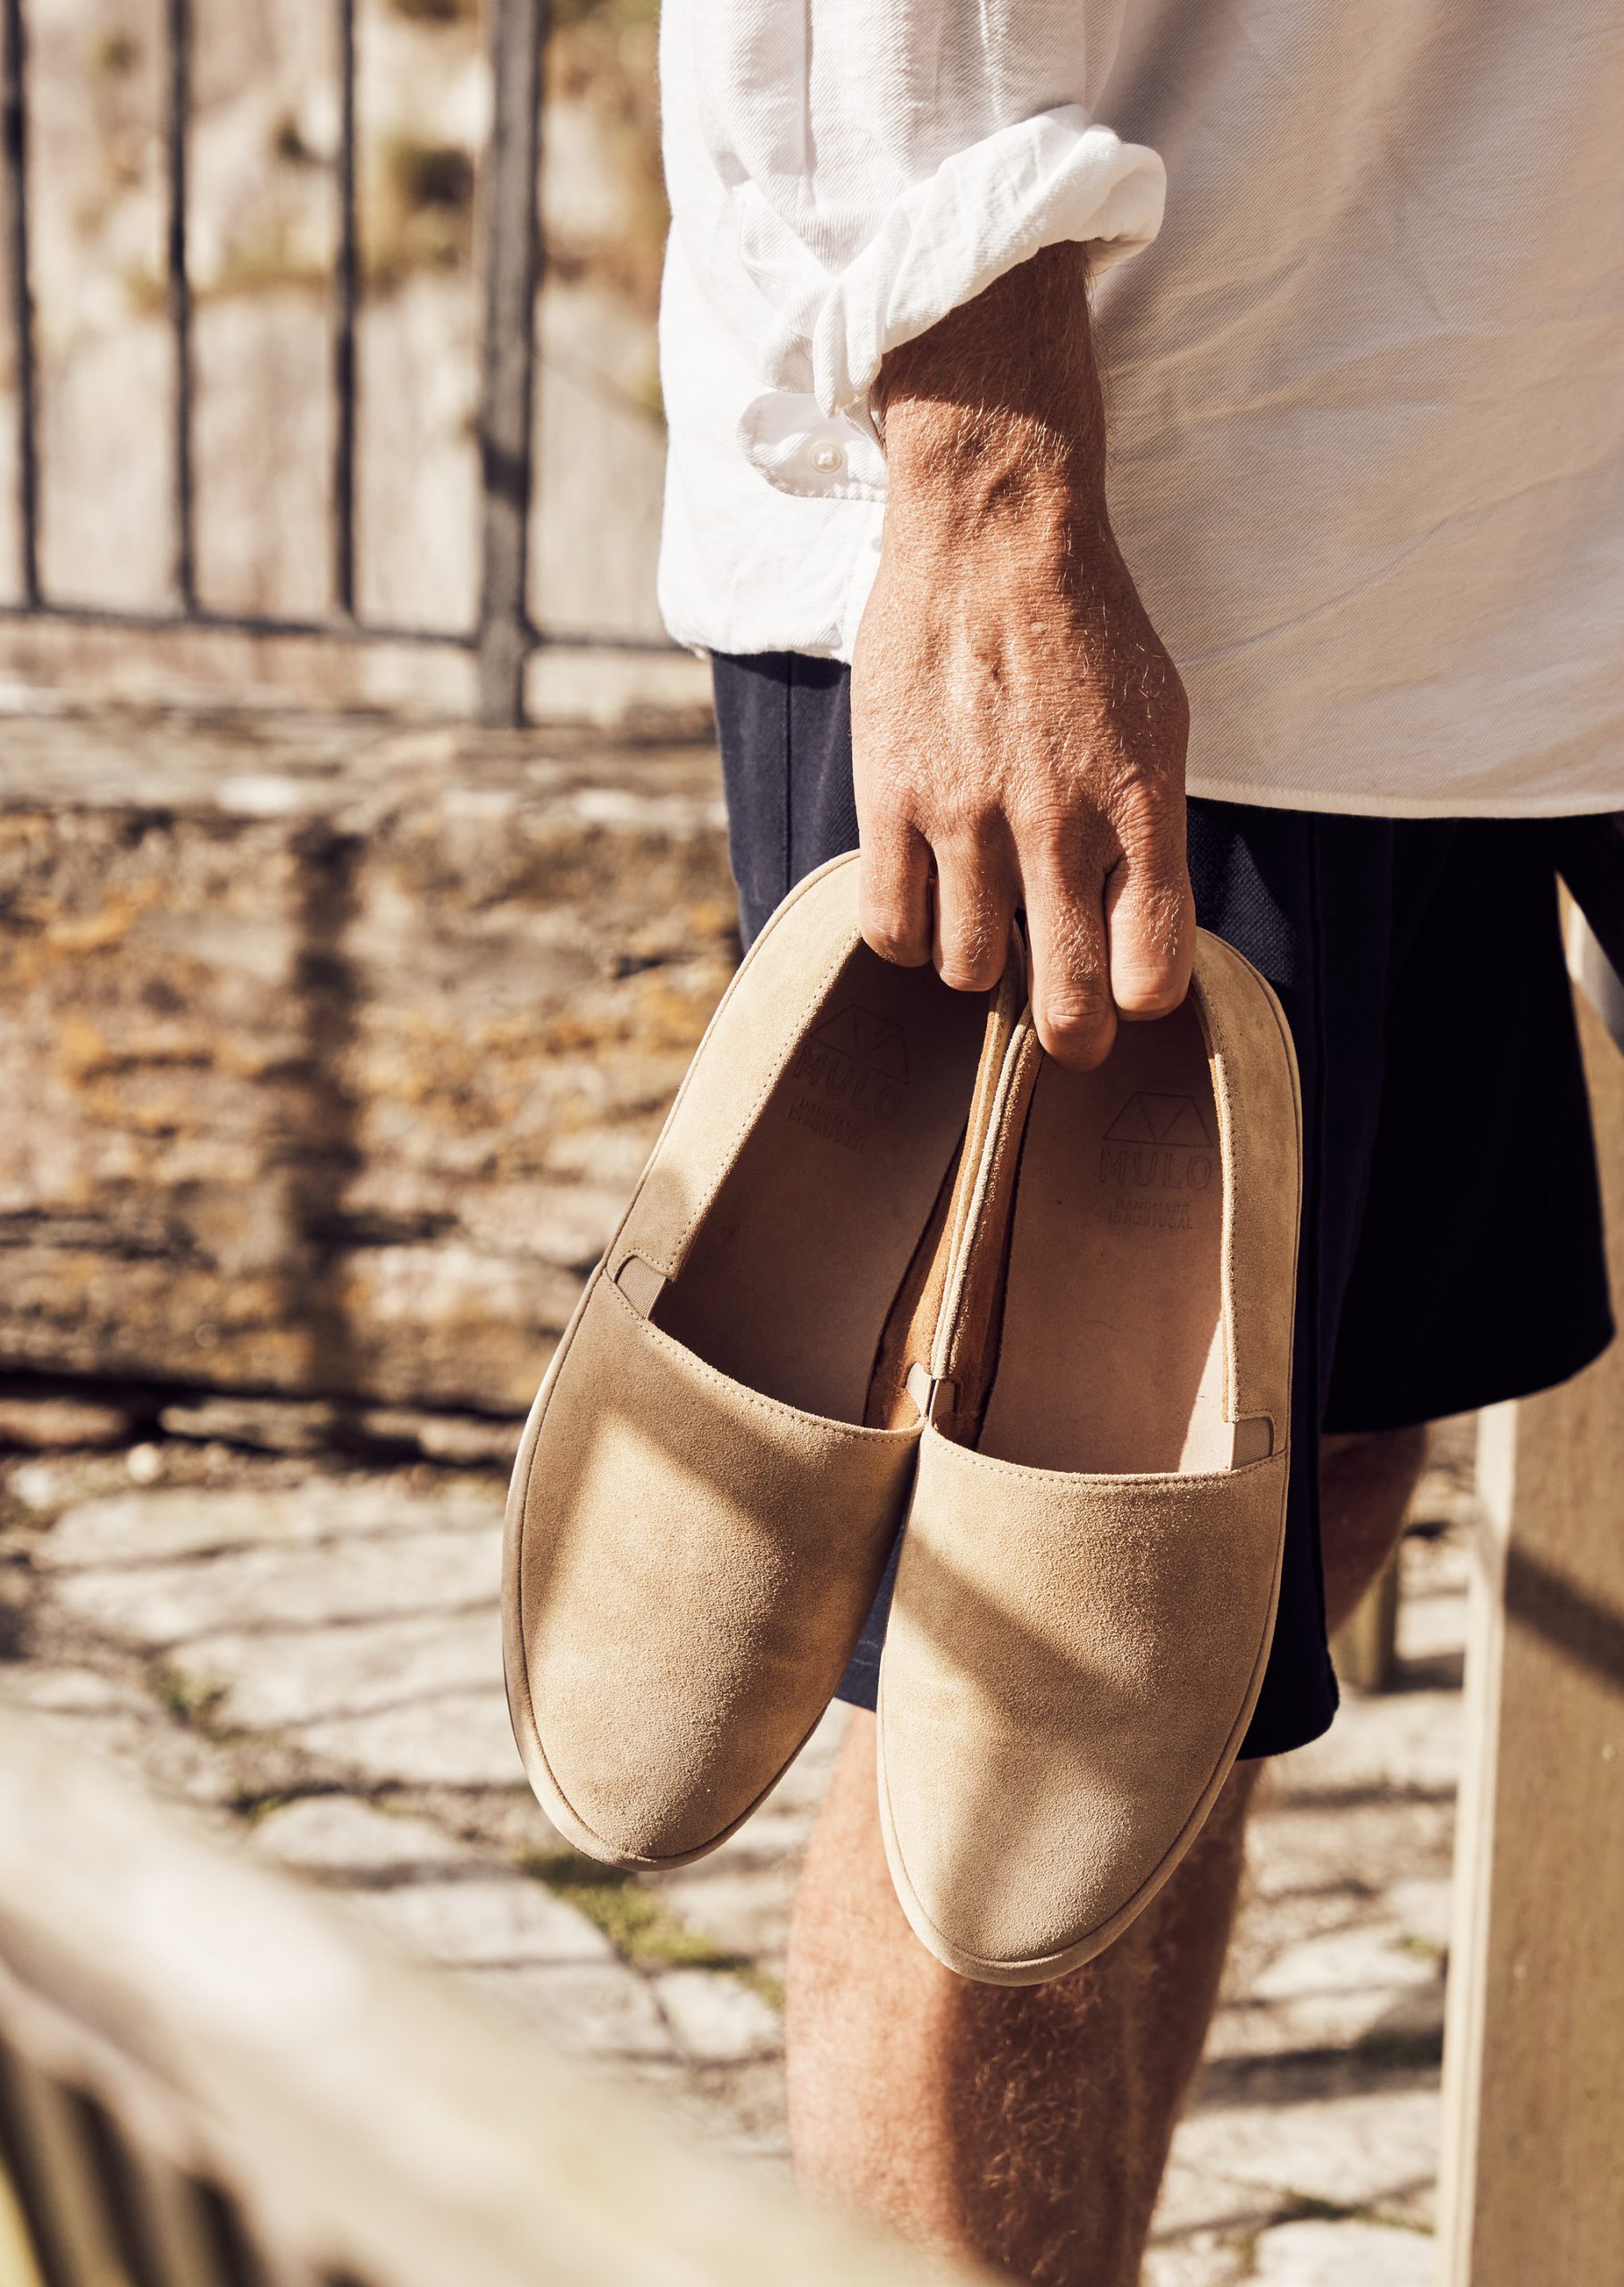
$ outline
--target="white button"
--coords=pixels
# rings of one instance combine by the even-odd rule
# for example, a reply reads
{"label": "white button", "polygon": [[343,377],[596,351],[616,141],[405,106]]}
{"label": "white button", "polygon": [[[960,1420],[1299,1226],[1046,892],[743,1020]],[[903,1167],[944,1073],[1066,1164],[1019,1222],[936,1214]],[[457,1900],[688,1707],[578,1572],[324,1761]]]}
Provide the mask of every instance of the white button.
{"label": "white button", "polygon": [[836,442],[826,439],[815,443],[809,448],[808,457],[812,465],[822,473],[833,475],[843,471],[846,461],[845,450]]}

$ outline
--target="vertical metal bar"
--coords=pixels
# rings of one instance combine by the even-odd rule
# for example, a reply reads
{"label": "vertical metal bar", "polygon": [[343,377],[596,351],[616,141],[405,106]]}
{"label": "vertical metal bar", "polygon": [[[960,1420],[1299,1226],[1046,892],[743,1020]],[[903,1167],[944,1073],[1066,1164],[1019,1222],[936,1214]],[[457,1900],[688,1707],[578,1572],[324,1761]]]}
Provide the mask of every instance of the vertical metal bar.
{"label": "vertical metal bar", "polygon": [[174,537],[172,581],[181,609],[188,615],[197,609],[194,509],[192,311],[187,262],[188,139],[190,106],[191,26],[190,0],[165,0],[168,75],[165,131],[168,183],[167,252],[167,301],[174,358],[172,454]]}
{"label": "vertical metal bar", "polygon": [[3,78],[0,81],[0,157],[5,182],[10,264],[11,318],[16,392],[15,436],[19,571],[22,602],[35,607],[41,602],[38,563],[38,486],[34,314],[29,270],[28,204],[27,46],[21,0],[0,0],[0,21],[4,33]]}
{"label": "vertical metal bar", "polygon": [[338,229],[332,288],[332,333],[334,423],[331,476],[333,604],[347,618],[355,612],[355,557],[356,378],[356,335],[359,271],[356,172],[356,0],[337,0],[339,116],[336,172]]}
{"label": "vertical metal bar", "polygon": [[540,70],[547,0],[493,0],[490,39],[493,107],[485,197],[486,277],[482,387],[480,425],[482,540],[478,658],[480,713],[488,725],[516,725],[523,720],[523,669],[532,641],[526,603],[527,548],[531,508],[534,306],[542,261],[538,213]]}

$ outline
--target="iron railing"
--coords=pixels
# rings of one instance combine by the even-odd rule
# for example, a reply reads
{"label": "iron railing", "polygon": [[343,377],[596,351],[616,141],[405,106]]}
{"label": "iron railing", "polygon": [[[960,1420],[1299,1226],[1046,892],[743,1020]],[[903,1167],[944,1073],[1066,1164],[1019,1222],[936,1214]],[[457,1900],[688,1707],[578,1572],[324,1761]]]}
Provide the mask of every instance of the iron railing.
{"label": "iron railing", "polygon": [[338,54],[337,237],[331,275],[331,383],[335,413],[331,466],[331,607],[307,616],[215,609],[199,594],[197,570],[192,295],[188,265],[188,144],[192,109],[192,0],[164,0],[165,304],[173,351],[171,607],[147,611],[66,601],[47,593],[39,566],[38,376],[29,244],[29,129],[26,0],[0,0],[0,172],[5,195],[14,390],[15,475],[20,597],[0,606],[0,618],[48,618],[143,630],[195,627],[239,633],[455,647],[475,655],[480,717],[497,726],[523,722],[525,662],[543,644],[644,652],[669,648],[657,641],[593,631],[543,631],[532,621],[527,602],[529,543],[536,510],[532,442],[535,304],[543,263],[539,205],[540,104],[548,0],[488,0],[494,117],[483,184],[484,302],[479,433],[480,595],[475,625],[464,629],[387,624],[364,616],[356,603],[356,328],[361,289],[356,178],[356,0],[334,0]]}

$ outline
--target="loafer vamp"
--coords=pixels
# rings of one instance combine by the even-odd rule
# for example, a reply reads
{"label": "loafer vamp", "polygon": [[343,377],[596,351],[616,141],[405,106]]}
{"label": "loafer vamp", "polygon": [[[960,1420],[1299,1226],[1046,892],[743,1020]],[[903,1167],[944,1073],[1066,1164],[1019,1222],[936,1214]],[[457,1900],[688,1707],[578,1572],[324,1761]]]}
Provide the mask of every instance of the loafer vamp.
{"label": "loafer vamp", "polygon": [[510,1669],[517,1731],[528,1761],[544,1756],[545,1798],[573,1817],[582,1846],[626,1864],[673,1863],[707,1849],[747,1814],[791,1758],[830,1698],[873,1596],[908,1492],[917,1433],[863,1428],[824,1420],[759,1395],[711,1369],[639,1314],[607,1278],[599,1275],[572,1336],[568,1364],[544,1407],[523,1499]]}
{"label": "loafer vamp", "polygon": [[893,1866],[907,1910],[930,1925],[926,1943],[973,1975],[1052,1974],[1055,1957],[1098,1950],[1163,1877],[1221,1782],[1255,1698],[1274,1619],[1286,1479],[1285,1453],[1220,1476],[1094,1478],[1020,1468],[965,1449],[932,1432],[925,1437],[887,1642],[882,1688],[883,1789]]}

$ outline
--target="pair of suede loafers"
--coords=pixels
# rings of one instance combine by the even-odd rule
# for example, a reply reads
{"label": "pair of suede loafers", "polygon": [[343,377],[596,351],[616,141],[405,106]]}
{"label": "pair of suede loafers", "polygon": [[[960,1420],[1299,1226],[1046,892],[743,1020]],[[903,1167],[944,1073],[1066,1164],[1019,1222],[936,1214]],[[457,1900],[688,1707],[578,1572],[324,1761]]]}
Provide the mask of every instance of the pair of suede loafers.
{"label": "pair of suede loafers", "polygon": [[924,1945],[959,1974],[1013,1985],[1055,1977],[1097,1954],[1155,1894],[1196,1835],[1237,1753],[1257,1697],[1272,1633],[1283,1546],[1301,1157],[1301,1110],[1290,1035],[1270,988],[1234,950],[1202,932],[1189,999],[1171,1018],[1123,1027],[1104,1066],[1078,1076],[1042,1054],[1015,961],[992,995],[967,995],[877,959],[859,938],[854,859],[812,875],[774,916],[717,1009],[622,1225],[583,1295],[532,1409],[509,1497],[504,1605],[509,1707],[527,1775],[553,1822],[584,1853],[626,1868],[674,1867],[715,1848],[769,1793],[824,1713],[861,1630],[898,1529],[906,1525],[879,1691],[879,1791],[886,1849],[901,1907]]}

